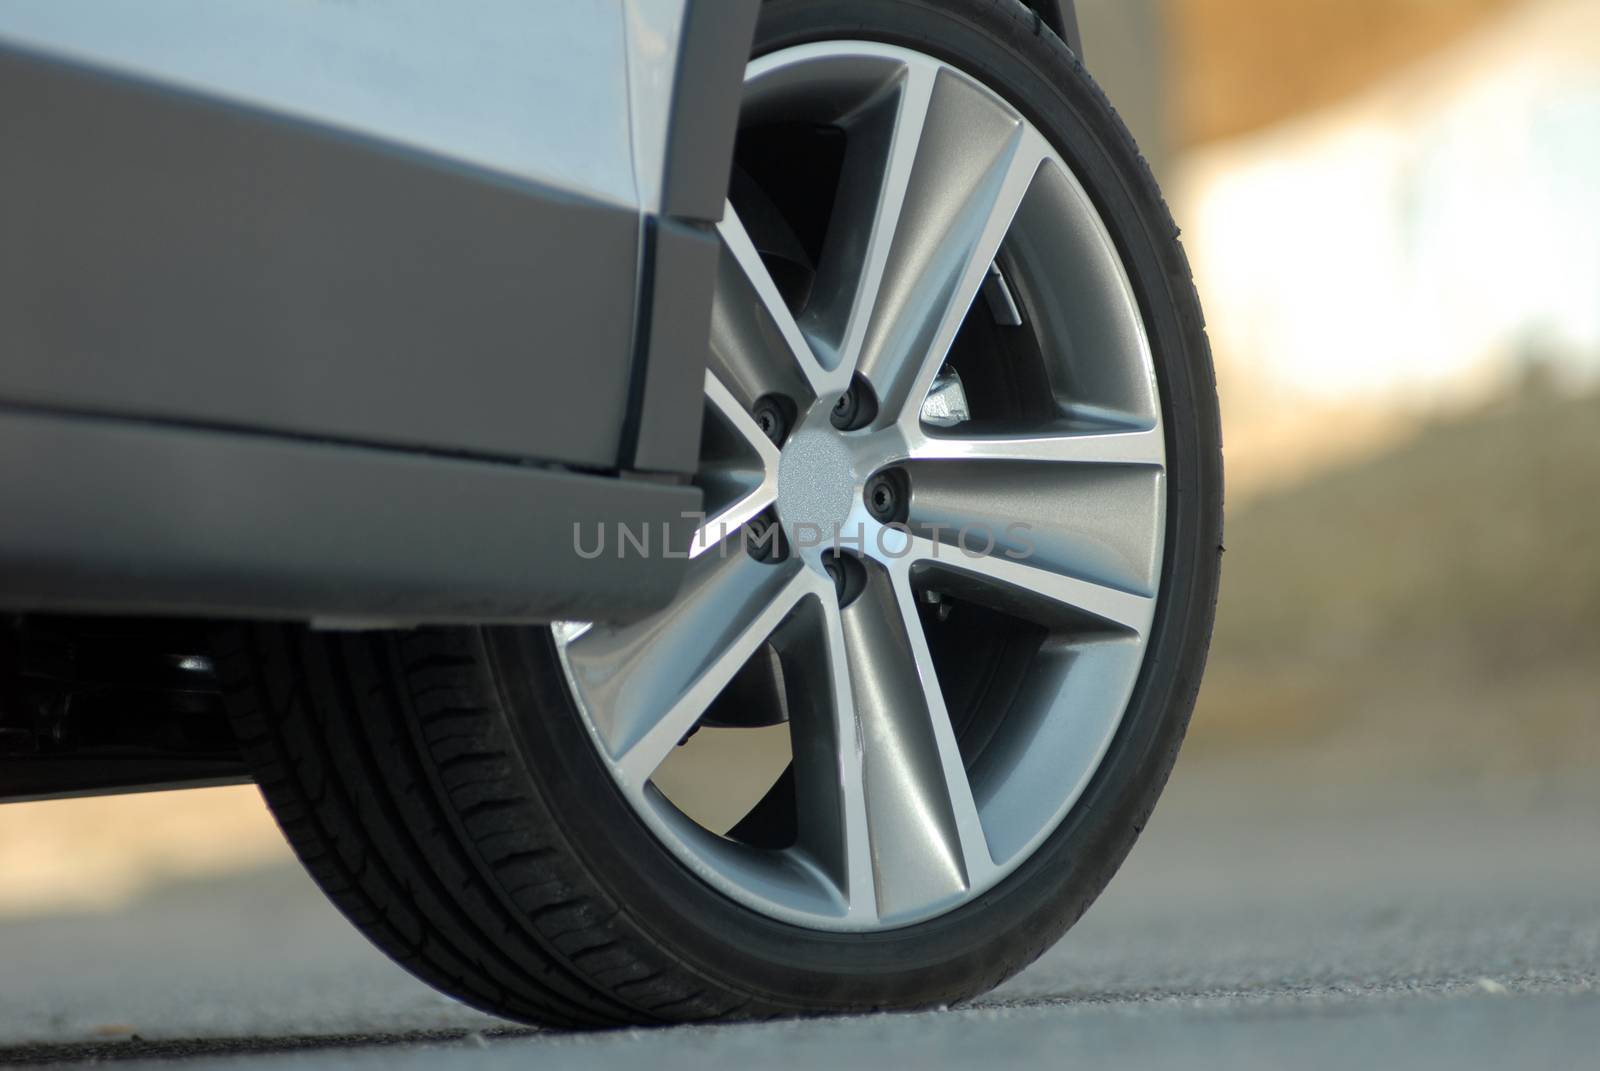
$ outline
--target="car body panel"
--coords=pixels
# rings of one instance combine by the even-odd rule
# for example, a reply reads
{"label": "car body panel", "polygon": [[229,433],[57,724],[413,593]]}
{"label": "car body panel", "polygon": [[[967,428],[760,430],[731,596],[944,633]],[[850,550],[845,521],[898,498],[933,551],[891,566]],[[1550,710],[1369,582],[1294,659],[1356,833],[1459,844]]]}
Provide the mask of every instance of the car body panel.
{"label": "car body panel", "polygon": [[[629,209],[638,207],[632,162],[624,14],[619,3],[528,4],[513,0],[479,0],[444,5],[428,0],[388,0],[381,4],[248,0],[6,0],[0,7],[0,39],[12,47],[239,106],[263,110],[540,185]],[[675,52],[650,57],[671,74]]]}
{"label": "car body panel", "polygon": [[[118,577],[92,605],[121,612],[185,612],[402,623],[437,620],[538,621],[584,613],[640,614],[672,597],[684,563],[660,556],[607,577],[576,565],[569,522],[633,491],[639,505],[604,514],[682,528],[700,493],[686,482],[696,461],[716,238],[755,3],[720,0],[633,0],[577,5],[269,2],[265,0],[4,0],[0,15],[0,411],[34,429],[0,467],[0,605],[16,609],[82,608],[90,583]],[[118,507],[143,514],[138,542],[72,537],[51,548],[28,542],[105,512],[67,509],[73,494],[41,494],[50,479],[76,480],[80,498],[108,492],[80,449],[69,466],[38,452],[75,436],[87,449],[137,437],[167,469],[131,481]],[[205,542],[239,536],[200,524],[225,481],[214,467],[199,481],[181,451],[262,458],[287,445],[316,446],[325,466],[314,491],[242,470],[231,506],[264,528],[229,548]],[[339,556],[283,551],[325,522],[328,503],[364,501],[372,453],[384,453],[386,525],[365,532],[385,570],[340,574]],[[445,461],[469,467],[506,502],[498,530],[486,496],[442,544],[416,536],[447,507],[438,476]],[[503,569],[499,589],[484,574],[449,597],[469,560]],[[517,540],[537,562],[517,565],[505,556]],[[157,553],[162,536],[189,555]]]}
{"label": "car body panel", "polygon": [[631,370],[638,220],[636,211],[519,183],[379,142],[73,65],[0,53],[0,99],[33,102],[10,113],[4,125],[8,159],[0,165],[0,225],[7,251],[0,254],[0,396],[6,403],[379,444],[614,467]]}
{"label": "car body panel", "polygon": [[556,470],[164,425],[0,410],[0,486],[7,490],[6,519],[0,525],[0,580],[8,599],[76,612],[120,611],[133,604],[150,613],[312,620],[323,626],[349,628],[419,622],[517,622],[533,617],[585,619],[603,611],[627,617],[675,594],[672,575],[641,554],[615,558],[570,553],[579,534],[587,548],[601,519],[682,548],[699,492],[685,485],[597,478]]}

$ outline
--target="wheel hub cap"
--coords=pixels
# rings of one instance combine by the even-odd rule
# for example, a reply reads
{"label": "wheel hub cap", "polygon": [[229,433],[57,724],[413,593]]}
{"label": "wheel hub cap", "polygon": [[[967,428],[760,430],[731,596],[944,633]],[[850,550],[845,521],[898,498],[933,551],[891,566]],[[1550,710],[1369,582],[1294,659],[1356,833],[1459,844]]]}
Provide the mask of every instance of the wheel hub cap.
{"label": "wheel hub cap", "polygon": [[776,510],[792,543],[804,551],[849,533],[867,473],[858,471],[858,458],[843,434],[830,424],[831,404],[817,404],[782,449],[778,472]]}

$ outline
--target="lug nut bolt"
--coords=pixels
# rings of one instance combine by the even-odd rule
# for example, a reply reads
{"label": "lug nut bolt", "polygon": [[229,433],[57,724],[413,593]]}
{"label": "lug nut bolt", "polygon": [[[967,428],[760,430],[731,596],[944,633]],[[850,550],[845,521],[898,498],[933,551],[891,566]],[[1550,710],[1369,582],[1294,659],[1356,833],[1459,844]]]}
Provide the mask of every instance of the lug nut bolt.
{"label": "lug nut bolt", "polygon": [[904,489],[897,473],[890,472],[877,474],[867,484],[864,495],[868,510],[875,519],[886,524],[902,519],[902,504],[905,497]]}
{"label": "lug nut bolt", "polygon": [[763,398],[755,404],[752,415],[756,423],[764,435],[775,444],[781,444],[787,430],[787,422],[782,407],[772,398]]}
{"label": "lug nut bolt", "polygon": [[750,556],[757,561],[765,563],[775,563],[783,561],[787,555],[782,529],[773,518],[767,515],[759,515],[748,523],[745,541],[745,547]]}
{"label": "lug nut bolt", "polygon": [[833,584],[838,601],[841,606],[848,606],[859,596],[866,586],[867,579],[866,574],[859,559],[852,554],[834,551],[824,555],[821,566]]}
{"label": "lug nut bolt", "polygon": [[830,415],[831,423],[840,430],[848,430],[853,424],[857,404],[853,392],[846,390],[837,400]]}
{"label": "lug nut bolt", "polygon": [[830,415],[831,422],[835,428],[846,431],[859,429],[868,425],[877,416],[877,403],[870,383],[858,374],[853,379],[850,387],[842,393],[836,401]]}

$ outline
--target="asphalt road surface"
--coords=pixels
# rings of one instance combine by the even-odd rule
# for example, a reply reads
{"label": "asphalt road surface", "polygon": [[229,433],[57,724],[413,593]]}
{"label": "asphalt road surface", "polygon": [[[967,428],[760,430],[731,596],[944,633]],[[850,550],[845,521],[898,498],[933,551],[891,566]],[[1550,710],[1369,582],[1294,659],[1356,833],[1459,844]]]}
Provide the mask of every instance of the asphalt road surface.
{"label": "asphalt road surface", "polygon": [[125,1060],[195,1067],[408,1069],[805,1067],[930,1069],[973,1066],[1600,1068],[1600,778],[1431,785],[1298,784],[1289,767],[1184,763],[1143,840],[1104,898],[1059,946],[1005,987],[967,1006],[908,1015],[583,1034],[534,1031],[493,1020],[437,996],[374,952],[290,865],[158,890],[113,913],[11,919],[0,924],[0,1065]]}

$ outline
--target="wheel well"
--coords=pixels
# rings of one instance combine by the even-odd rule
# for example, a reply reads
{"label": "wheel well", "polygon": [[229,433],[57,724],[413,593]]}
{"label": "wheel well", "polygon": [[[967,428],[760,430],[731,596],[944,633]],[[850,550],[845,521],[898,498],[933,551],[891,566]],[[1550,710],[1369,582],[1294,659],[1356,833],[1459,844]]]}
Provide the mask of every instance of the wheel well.
{"label": "wheel well", "polygon": [[162,619],[25,615],[0,619],[0,802],[203,784],[238,783],[249,779],[223,708],[209,649],[209,631],[206,622]]}

